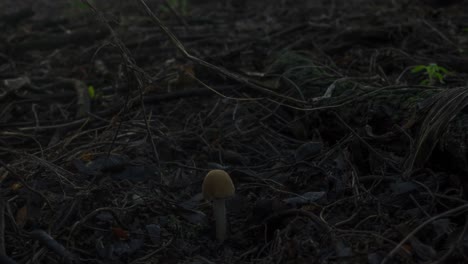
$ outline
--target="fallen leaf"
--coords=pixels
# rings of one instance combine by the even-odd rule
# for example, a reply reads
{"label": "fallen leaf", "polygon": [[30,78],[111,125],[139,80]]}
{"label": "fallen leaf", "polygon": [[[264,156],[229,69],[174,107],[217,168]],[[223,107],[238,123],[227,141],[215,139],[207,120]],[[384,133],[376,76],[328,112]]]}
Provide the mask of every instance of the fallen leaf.
{"label": "fallen leaf", "polygon": [[15,219],[18,226],[18,227],[23,228],[27,221],[28,214],[28,210],[26,206],[26,205],[18,209],[17,213],[16,211],[16,215]]}
{"label": "fallen leaf", "polygon": [[112,232],[114,235],[114,236],[120,240],[128,240],[129,236],[129,235],[128,231],[120,227],[112,227]]}
{"label": "fallen leaf", "polygon": [[23,187],[23,186],[20,182],[16,182],[14,183],[10,186],[11,191],[12,190],[13,191],[17,191]]}

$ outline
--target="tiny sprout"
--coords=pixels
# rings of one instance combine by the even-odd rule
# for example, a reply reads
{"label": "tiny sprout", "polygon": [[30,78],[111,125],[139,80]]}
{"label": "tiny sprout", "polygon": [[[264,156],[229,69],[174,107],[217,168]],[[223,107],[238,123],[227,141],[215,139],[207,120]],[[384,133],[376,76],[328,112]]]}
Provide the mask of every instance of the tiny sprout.
{"label": "tiny sprout", "polygon": [[445,83],[444,80],[450,73],[447,69],[441,66],[439,66],[435,63],[431,63],[427,65],[418,65],[414,67],[411,71],[413,73],[417,73],[422,72],[428,77],[422,81],[421,82],[422,85],[433,85],[437,81],[442,84]]}
{"label": "tiny sprout", "polygon": [[94,86],[90,85],[88,87],[88,93],[90,98],[93,99],[95,98],[96,94],[95,95],[95,90]]}

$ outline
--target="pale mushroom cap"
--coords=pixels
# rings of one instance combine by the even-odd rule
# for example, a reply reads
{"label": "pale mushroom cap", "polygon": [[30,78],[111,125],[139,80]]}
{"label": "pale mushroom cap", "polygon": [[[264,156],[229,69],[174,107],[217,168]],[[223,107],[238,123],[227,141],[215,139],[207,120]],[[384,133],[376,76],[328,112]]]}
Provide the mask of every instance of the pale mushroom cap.
{"label": "pale mushroom cap", "polygon": [[220,199],[224,199],[231,196],[235,194],[235,188],[233,183],[228,173],[223,170],[211,170],[205,177],[202,185],[202,189],[203,195],[206,200]]}

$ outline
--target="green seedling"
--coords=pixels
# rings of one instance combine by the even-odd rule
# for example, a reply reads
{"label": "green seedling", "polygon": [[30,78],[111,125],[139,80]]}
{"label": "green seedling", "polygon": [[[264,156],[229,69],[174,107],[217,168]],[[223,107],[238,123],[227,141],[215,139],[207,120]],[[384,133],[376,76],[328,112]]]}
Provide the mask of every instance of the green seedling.
{"label": "green seedling", "polygon": [[441,66],[439,66],[435,63],[431,63],[427,65],[418,65],[414,67],[411,71],[413,73],[418,73],[423,72],[423,73],[427,78],[423,80],[420,84],[425,85],[433,85],[437,82],[441,83],[445,83],[444,80],[450,73],[447,69]]}
{"label": "green seedling", "polygon": [[89,96],[91,99],[95,99],[96,95],[94,86],[90,85],[88,87],[88,92]]}

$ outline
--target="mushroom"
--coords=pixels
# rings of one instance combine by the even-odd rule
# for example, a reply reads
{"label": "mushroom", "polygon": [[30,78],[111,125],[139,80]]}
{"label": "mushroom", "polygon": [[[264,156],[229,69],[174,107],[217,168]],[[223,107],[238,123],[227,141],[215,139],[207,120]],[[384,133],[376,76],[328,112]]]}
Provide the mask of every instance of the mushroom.
{"label": "mushroom", "polygon": [[205,199],[213,201],[213,208],[214,216],[216,224],[216,236],[219,242],[223,242],[226,237],[226,227],[227,223],[226,218],[225,199],[235,194],[235,188],[231,179],[228,173],[223,170],[211,170],[205,177],[202,186],[202,192]]}

